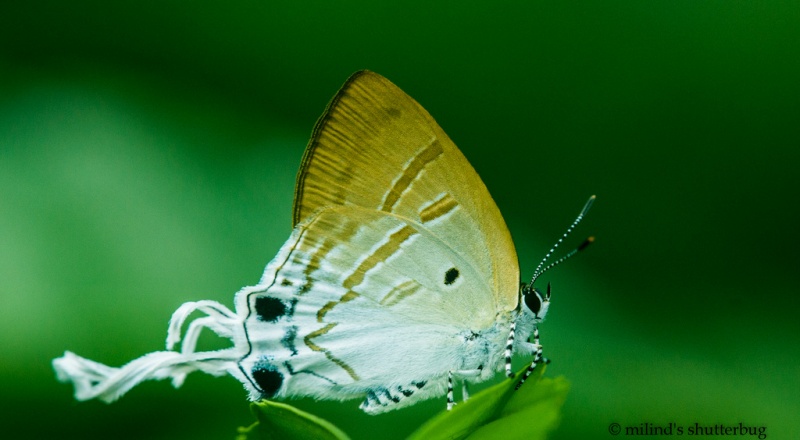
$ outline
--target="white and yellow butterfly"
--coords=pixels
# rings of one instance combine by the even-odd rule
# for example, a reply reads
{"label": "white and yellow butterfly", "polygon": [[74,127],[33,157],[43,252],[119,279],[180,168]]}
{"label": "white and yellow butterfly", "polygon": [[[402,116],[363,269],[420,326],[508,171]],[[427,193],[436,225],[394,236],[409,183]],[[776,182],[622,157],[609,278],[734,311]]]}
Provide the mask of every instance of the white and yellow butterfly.
{"label": "white and yellow butterfly", "polygon": [[[116,369],[68,353],[52,362],[60,380],[74,382],[76,398],[112,401],[143,380],[171,378],[177,388],[189,372],[199,370],[216,375],[231,374],[243,383],[252,399],[309,396],[321,399],[365,398],[360,408],[372,415],[410,405],[421,400],[447,394],[447,409],[453,406],[453,379],[480,383],[502,370],[511,377],[511,354],[534,356],[528,374],[543,360],[537,327],[548,311],[550,294],[520,283],[517,255],[506,224],[483,182],[459,150],[426,111],[419,104],[384,77],[366,70],[352,74],[317,122],[298,173],[295,193],[292,234],[267,267],[259,283],[236,293],[234,313],[213,300],[184,303],[171,317],[166,351],[150,353]],[[204,327],[233,341],[233,348],[208,352],[194,351],[199,334]],[[195,309],[207,315],[189,323],[179,351],[174,351],[186,319]],[[592,202],[592,197],[567,233],[579,222]],[[534,278],[567,257],[535,271]]]}

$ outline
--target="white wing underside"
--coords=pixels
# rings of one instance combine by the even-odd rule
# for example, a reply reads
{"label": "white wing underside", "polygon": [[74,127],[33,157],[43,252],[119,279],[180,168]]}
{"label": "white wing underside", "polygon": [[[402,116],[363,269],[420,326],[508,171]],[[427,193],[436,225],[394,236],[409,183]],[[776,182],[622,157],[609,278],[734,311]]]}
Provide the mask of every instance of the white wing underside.
{"label": "white wing underside", "polygon": [[[465,364],[465,354],[476,350],[465,350],[465,334],[491,328],[496,321],[498,308],[485,278],[480,276],[471,262],[454,252],[425,226],[389,213],[350,206],[324,209],[299,225],[266,270],[259,284],[239,292],[236,299],[237,311],[244,316],[250,354],[240,364],[246,372],[267,356],[270,363],[285,373],[282,386],[277,395],[307,395],[342,398],[380,387],[395,388],[427,380],[426,394],[442,394],[447,372],[476,367]],[[261,316],[256,303],[260,297],[279,299],[285,306],[282,316]],[[460,210],[454,209],[447,215],[458,216]]]}

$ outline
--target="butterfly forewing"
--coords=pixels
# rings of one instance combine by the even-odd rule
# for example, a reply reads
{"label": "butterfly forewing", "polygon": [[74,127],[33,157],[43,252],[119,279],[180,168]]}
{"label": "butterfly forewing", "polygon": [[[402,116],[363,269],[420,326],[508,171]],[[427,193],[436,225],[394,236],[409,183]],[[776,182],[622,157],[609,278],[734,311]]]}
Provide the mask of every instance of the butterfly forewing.
{"label": "butterfly forewing", "polygon": [[315,128],[298,174],[294,205],[294,225],[323,208],[333,206],[357,206],[400,216],[423,227],[436,236],[454,253],[462,257],[481,275],[491,291],[482,294],[493,296],[494,310],[507,311],[517,307],[519,274],[517,258],[511,237],[499,211],[484,184],[466,159],[424,108],[385,78],[370,71],[360,71],[351,77],[331,102]]}

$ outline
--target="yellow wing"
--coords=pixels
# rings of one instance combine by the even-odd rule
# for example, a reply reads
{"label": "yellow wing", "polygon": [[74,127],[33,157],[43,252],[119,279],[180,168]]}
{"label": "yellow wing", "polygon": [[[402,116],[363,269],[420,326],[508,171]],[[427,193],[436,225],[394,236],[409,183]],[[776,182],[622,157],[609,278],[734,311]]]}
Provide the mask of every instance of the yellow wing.
{"label": "yellow wing", "polygon": [[464,156],[424,108],[387,79],[371,71],[358,71],[348,79],[317,122],[304,155],[297,179],[294,203],[293,226],[326,207],[353,205],[385,212],[419,223],[471,264],[486,280],[493,290],[498,311],[507,311],[516,308],[519,294],[519,270],[516,252],[507,227],[495,203],[480,178]]}

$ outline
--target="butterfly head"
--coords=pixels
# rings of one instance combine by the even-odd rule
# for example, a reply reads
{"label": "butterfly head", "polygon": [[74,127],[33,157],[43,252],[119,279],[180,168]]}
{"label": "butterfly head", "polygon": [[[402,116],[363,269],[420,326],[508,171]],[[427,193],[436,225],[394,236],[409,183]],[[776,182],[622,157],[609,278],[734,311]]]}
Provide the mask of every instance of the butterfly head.
{"label": "butterfly head", "polygon": [[550,284],[548,283],[546,293],[540,289],[529,285],[523,285],[521,291],[523,299],[524,307],[533,315],[536,322],[541,322],[544,318],[548,310],[550,302],[551,288]]}

